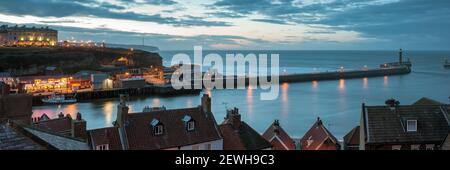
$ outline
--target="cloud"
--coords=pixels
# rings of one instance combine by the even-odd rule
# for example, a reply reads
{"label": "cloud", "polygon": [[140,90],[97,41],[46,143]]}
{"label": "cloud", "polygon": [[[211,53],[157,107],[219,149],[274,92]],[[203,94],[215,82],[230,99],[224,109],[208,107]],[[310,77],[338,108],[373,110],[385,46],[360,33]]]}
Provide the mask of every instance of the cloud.
{"label": "cloud", "polygon": [[[201,17],[179,18],[162,16],[161,14],[148,15],[131,12],[113,11],[114,10],[118,10],[125,9],[126,7],[104,2],[102,3],[97,3],[97,1],[78,0],[76,1],[54,0],[22,0],[18,1],[0,1],[0,12],[13,15],[21,15],[19,16],[28,15],[42,17],[54,17],[83,16],[90,16],[103,18],[107,18],[129,20],[149,22],[153,22],[161,24],[165,24],[177,26],[228,26],[232,24],[219,21],[208,21]],[[121,0],[121,2],[136,3],[165,4],[163,5],[174,4],[176,3],[172,1],[162,0],[147,0],[143,1],[125,0]]]}
{"label": "cloud", "polygon": [[292,23],[308,25],[319,25],[328,27],[335,30],[359,31],[363,37],[383,40],[387,40],[393,44],[417,47],[430,47],[430,43],[439,48],[449,49],[442,44],[450,44],[450,10],[450,1],[446,0],[436,0],[432,1],[424,0],[332,0],[310,1],[280,0],[275,4],[271,1],[267,0],[263,0],[256,3],[251,0],[220,0],[213,4],[218,8],[229,10],[242,15],[256,14],[264,16],[266,19],[252,19],[255,21],[266,22],[274,24],[281,24]]}

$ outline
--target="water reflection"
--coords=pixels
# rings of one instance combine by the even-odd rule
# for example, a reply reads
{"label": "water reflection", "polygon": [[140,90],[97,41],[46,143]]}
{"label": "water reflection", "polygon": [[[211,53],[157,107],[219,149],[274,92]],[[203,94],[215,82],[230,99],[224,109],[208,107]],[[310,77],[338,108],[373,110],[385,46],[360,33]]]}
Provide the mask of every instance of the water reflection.
{"label": "water reflection", "polygon": [[287,83],[283,83],[281,86],[281,91],[282,107],[281,109],[283,117],[286,118],[289,113],[289,104],[288,100],[289,100],[288,96],[289,84]]}
{"label": "water reflection", "polygon": [[383,84],[385,87],[388,86],[389,80],[388,76],[384,76],[384,83]]}
{"label": "water reflection", "polygon": [[103,106],[103,114],[105,118],[105,123],[105,125],[109,125],[109,123],[106,123],[107,122],[112,122],[112,117],[114,110],[114,103],[111,101],[107,101]]}
{"label": "water reflection", "polygon": [[78,112],[78,108],[77,105],[79,104],[72,104],[68,105],[63,111],[64,116],[65,115],[70,114],[71,117],[74,118],[76,117],[76,113]]}
{"label": "water reflection", "polygon": [[186,102],[186,107],[188,108],[192,108],[193,106],[192,99],[188,99]]}
{"label": "water reflection", "polygon": [[345,91],[345,79],[340,79],[339,82],[339,91],[340,93],[344,93]]}
{"label": "water reflection", "polygon": [[363,79],[363,89],[368,89],[368,78],[366,77],[364,78]]}
{"label": "water reflection", "polygon": [[251,83],[247,88],[247,98],[246,96],[247,102],[248,114],[251,119],[253,116],[252,117],[253,113],[253,89]]}
{"label": "water reflection", "polygon": [[161,106],[160,99],[158,98],[154,98],[152,101],[152,107],[160,107]]}
{"label": "water reflection", "polygon": [[312,80],[312,88],[313,90],[317,90],[318,88],[318,81],[314,80],[313,82]]}

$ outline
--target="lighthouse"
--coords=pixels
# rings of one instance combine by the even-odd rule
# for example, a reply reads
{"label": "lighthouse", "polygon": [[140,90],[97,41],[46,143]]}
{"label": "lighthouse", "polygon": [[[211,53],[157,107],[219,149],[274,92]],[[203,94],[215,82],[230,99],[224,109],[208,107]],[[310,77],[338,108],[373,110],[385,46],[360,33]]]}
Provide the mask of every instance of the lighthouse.
{"label": "lighthouse", "polygon": [[402,57],[403,53],[401,48],[399,52],[399,64],[402,64]]}

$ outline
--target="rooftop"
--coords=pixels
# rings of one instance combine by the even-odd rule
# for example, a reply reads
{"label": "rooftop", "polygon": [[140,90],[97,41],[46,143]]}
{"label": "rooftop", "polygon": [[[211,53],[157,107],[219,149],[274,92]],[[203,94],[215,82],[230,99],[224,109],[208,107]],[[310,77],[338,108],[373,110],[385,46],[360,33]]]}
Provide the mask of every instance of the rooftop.
{"label": "rooftop", "polygon": [[240,115],[237,108],[231,109],[233,110],[228,110],[227,117],[224,121],[220,126],[221,131],[224,139],[223,144],[224,150],[256,150],[269,149],[273,146],[265,139],[255,130],[246,123],[240,119]]}
{"label": "rooftop", "polygon": [[[367,144],[376,143],[439,143],[444,140],[450,130],[449,113],[450,105],[441,104],[429,99],[423,98],[411,105],[400,105],[395,107],[381,106],[364,106],[363,114],[364,118],[365,129],[367,137]],[[407,131],[407,122],[408,120],[416,121],[416,131]]]}
{"label": "rooftop", "polygon": [[[159,149],[165,149],[213,141],[222,139],[216,123],[212,113],[204,113],[200,107],[196,107],[194,108],[190,108],[167,110],[160,110],[151,112],[135,113],[129,114],[125,128],[126,134],[128,141],[129,149],[144,149],[148,150]],[[164,126],[162,135],[154,135],[152,129],[152,124],[150,124],[156,120]],[[189,115],[194,122],[195,120],[195,129],[189,132],[186,128],[186,124],[182,119]]]}
{"label": "rooftop", "polygon": [[323,124],[322,120],[318,117],[317,120],[313,125],[301,139],[300,141],[302,150],[335,150],[339,149],[339,141],[332,134]]}
{"label": "rooftop", "polygon": [[280,125],[278,120],[275,120],[262,135],[267,141],[271,142],[274,147],[274,149],[281,150],[295,150],[296,148],[294,140],[288,135]]}

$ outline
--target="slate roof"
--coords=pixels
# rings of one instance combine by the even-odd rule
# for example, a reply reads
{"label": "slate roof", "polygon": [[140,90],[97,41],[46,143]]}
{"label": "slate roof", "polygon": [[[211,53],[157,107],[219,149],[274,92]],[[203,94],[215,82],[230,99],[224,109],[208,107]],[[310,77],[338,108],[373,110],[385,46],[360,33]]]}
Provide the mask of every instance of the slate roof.
{"label": "slate roof", "polygon": [[90,141],[93,148],[94,150],[96,146],[101,145],[107,144],[110,150],[121,150],[123,149],[118,127],[108,127],[104,128],[89,130],[88,132],[90,137]]}
{"label": "slate roof", "polygon": [[302,150],[331,150],[329,149],[335,150],[339,149],[339,141],[332,134],[323,124],[319,117],[317,120],[313,125],[301,139],[300,141]]}
{"label": "slate roof", "polygon": [[[33,125],[36,129],[46,130],[45,131],[53,132],[69,136],[71,136],[72,124],[72,118],[65,116],[67,117],[62,117],[54,119],[47,119],[49,120],[43,119],[44,115],[43,117],[42,115],[41,120],[42,121],[34,122]],[[49,117],[45,115],[47,118]]]}
{"label": "slate roof", "polygon": [[[213,141],[222,139],[218,128],[212,113],[204,113],[200,107],[196,107],[194,108],[189,108],[169,110],[162,110],[150,112],[129,114],[125,127],[125,131],[128,143],[128,149],[150,150],[161,149],[170,149],[168,148],[183,146]],[[164,130],[163,135],[153,135],[151,122],[155,119],[164,125]],[[190,116],[195,122],[195,131],[187,131],[185,122],[182,120],[186,115]]]}
{"label": "slate roof", "polygon": [[241,123],[239,127],[239,129],[234,129],[231,123],[226,121],[220,125],[220,129],[222,133],[223,137],[223,144],[224,150],[259,150],[272,148],[272,145],[265,139],[256,131],[243,121]]}
{"label": "slate roof", "polygon": [[82,140],[70,137],[55,133],[45,131],[33,128],[34,127],[25,127],[24,129],[38,138],[58,150],[90,150],[90,147],[87,142]]}
{"label": "slate roof", "polygon": [[429,98],[423,97],[414,103],[412,104],[415,105],[442,105],[444,104],[437,101],[431,99]]}
{"label": "slate roof", "polygon": [[296,147],[294,141],[284,130],[280,125],[278,121],[279,120],[275,120],[262,135],[263,137],[264,138],[272,144],[274,149],[277,150],[295,150]]}
{"label": "slate roof", "polygon": [[348,146],[355,146],[360,144],[360,126],[357,126],[355,127],[348,133],[344,136],[344,143]]}
{"label": "slate roof", "polygon": [[[442,143],[450,129],[448,118],[449,105],[428,105],[416,104],[425,102],[422,99],[412,105],[406,105],[393,108],[385,106],[365,106],[363,112],[366,135],[366,144],[382,144],[389,143],[393,144],[398,143],[402,144],[403,143]],[[406,132],[406,120],[417,120],[417,132]]]}
{"label": "slate roof", "polygon": [[47,148],[41,145],[29,137],[23,134],[18,130],[11,126],[10,124],[6,123],[0,123],[0,150],[43,150],[47,149]]}

